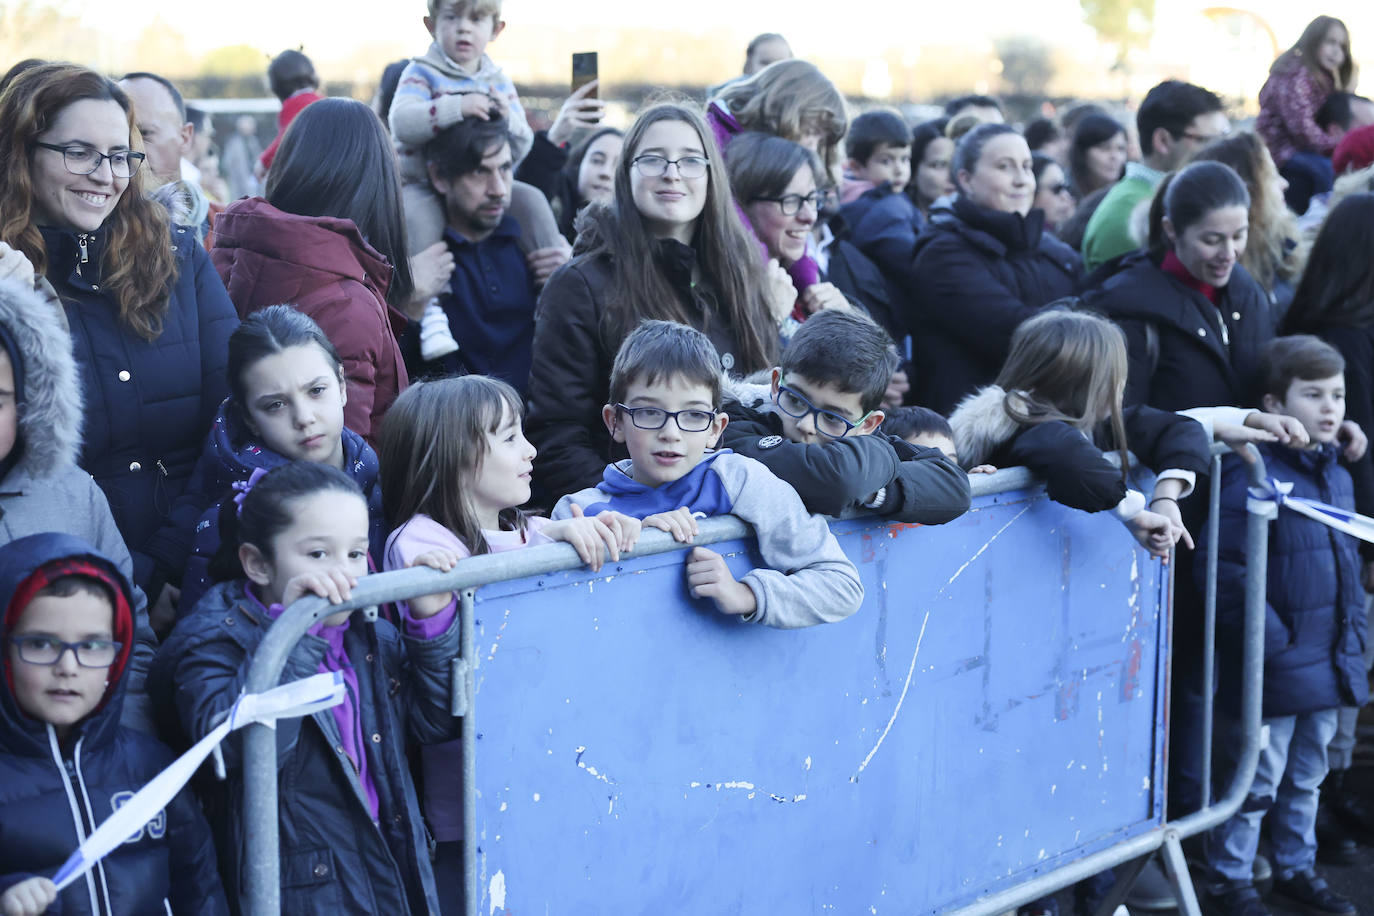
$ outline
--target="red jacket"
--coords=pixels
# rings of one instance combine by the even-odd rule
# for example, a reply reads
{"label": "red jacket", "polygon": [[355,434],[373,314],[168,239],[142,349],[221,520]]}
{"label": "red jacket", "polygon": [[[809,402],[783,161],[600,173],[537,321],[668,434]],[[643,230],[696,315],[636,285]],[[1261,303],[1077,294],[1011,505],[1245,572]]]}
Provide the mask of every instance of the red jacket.
{"label": "red jacket", "polygon": [[282,212],[261,198],[249,198],[232,203],[217,219],[212,259],[241,317],[274,304],[291,304],[316,321],[340,353],[347,387],[346,426],[370,441],[374,440],[383,415],[408,381],[395,329],[404,327],[405,318],[385,303],[392,270],[385,258],[364,240],[352,220],[303,216]]}

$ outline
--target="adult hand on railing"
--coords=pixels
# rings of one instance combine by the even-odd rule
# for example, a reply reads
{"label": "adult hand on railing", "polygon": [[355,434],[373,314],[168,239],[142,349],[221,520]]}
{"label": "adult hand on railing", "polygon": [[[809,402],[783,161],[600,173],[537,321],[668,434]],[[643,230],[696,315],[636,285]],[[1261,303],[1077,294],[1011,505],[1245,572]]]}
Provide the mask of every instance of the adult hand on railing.
{"label": "adult hand on railing", "polygon": [[1124,523],[1138,543],[1154,556],[1167,560],[1170,551],[1184,532],[1181,523],[1176,529],[1172,520],[1166,516],[1149,510],[1143,510]]}
{"label": "adult hand on railing", "polygon": [[0,898],[0,913],[4,916],[41,916],[57,900],[57,890],[52,881],[44,877],[33,877],[20,882],[10,887]]}
{"label": "adult hand on railing", "polygon": [[[417,619],[424,619],[432,617],[450,605],[455,599],[454,593],[450,591],[416,597],[409,600],[406,604],[411,616]],[[456,552],[443,548],[436,548],[415,557],[408,565],[412,567],[425,566],[443,572],[451,570],[461,558]]]}
{"label": "adult hand on railing", "polygon": [[1359,461],[1364,455],[1367,449],[1368,441],[1367,437],[1359,424],[1351,420],[1344,420],[1341,425],[1338,434],[1338,440],[1344,444],[1343,454],[1347,462],[1353,463]]}
{"label": "adult hand on railing", "polygon": [[741,616],[753,613],[757,608],[757,601],[752,589],[734,578],[721,555],[703,547],[696,547],[689,555],[686,569],[690,594],[694,598],[711,598],[721,613]]}
{"label": "adult hand on railing", "polygon": [[653,527],[669,533],[680,543],[690,543],[698,533],[697,520],[686,506],[668,512],[655,514],[647,517],[643,520],[644,527]]}

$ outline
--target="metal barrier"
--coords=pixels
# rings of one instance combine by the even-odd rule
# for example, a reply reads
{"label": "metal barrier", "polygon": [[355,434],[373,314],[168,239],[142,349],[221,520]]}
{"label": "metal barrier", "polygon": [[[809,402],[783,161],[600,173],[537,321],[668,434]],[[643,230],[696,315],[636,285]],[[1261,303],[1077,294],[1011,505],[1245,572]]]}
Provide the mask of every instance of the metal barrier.
{"label": "metal barrier", "polygon": [[[1218,824],[1240,807],[1258,761],[1266,524],[1250,517],[1241,762],[1222,800],[1176,823],[1166,823],[1164,801],[1170,578],[1159,562],[1148,562],[1113,519],[1052,504],[1025,471],[1014,468],[975,482],[975,506],[960,520],[932,529],[859,518],[831,526],[864,577],[866,605],[849,621],[797,632],[742,626],[685,597],[678,544],[658,531],[647,532],[633,555],[593,575],[566,544],[471,558],[447,573],[417,568],[362,579],[346,607],[361,608],[451,588],[461,594],[461,657],[454,662],[454,712],[463,715],[467,913],[530,911],[730,912],[746,909],[998,913],[1125,862],[1107,910],[1124,896],[1149,854],[1161,849],[1186,913],[1198,912],[1178,840]],[[244,739],[248,913],[279,913],[276,753],[272,730],[251,725]],[[247,690],[274,687],[291,649],[314,621],[341,608],[313,598],[296,602],[273,624],[253,659]],[[697,544],[716,544],[736,572],[754,565],[747,526],[729,517],[704,521]]]}

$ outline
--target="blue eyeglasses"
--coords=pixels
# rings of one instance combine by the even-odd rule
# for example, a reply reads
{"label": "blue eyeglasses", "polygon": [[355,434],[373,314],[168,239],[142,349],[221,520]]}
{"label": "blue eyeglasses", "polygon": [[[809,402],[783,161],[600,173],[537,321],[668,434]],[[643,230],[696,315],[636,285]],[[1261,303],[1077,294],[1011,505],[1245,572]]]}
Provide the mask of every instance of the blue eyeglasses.
{"label": "blue eyeglasses", "polygon": [[808,416],[813,416],[817,431],[831,438],[842,438],[854,429],[865,422],[874,412],[870,411],[856,421],[852,421],[835,412],[816,407],[804,396],[786,385],[784,377],[780,381],[775,402],[784,413],[796,419],[803,419]]}

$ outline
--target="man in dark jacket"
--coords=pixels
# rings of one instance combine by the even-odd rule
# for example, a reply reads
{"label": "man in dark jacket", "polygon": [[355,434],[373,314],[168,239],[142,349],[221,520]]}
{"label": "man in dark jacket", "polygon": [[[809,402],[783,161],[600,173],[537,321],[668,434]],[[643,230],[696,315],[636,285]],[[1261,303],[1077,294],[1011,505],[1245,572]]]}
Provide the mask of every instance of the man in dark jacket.
{"label": "man in dark jacket", "polygon": [[[1269,829],[1274,851],[1275,891],[1312,913],[1355,914],[1355,906],[1332,891],[1315,872],[1318,789],[1328,770],[1327,747],[1336,729],[1338,707],[1360,705],[1369,694],[1362,654],[1366,636],[1366,612],[1355,539],[1281,506],[1269,541],[1262,714],[1269,733],[1246,804],[1208,838],[1208,901],[1217,913],[1265,913],[1250,877],[1263,817],[1271,811]],[[1299,418],[1312,441],[1308,449],[1260,446],[1271,477],[1292,485],[1290,496],[1312,499],[1354,511],[1353,483],[1339,461],[1338,433],[1344,414],[1344,360],[1335,349],[1311,336],[1296,336],[1276,339],[1265,351],[1264,410]],[[1219,544],[1205,544],[1193,570],[1201,588],[1206,550],[1217,549],[1221,711],[1236,715],[1243,622],[1248,471],[1235,455],[1223,464]],[[1217,746],[1228,752],[1240,744],[1221,740]]]}
{"label": "man in dark jacket", "polygon": [[179,793],[166,808],[59,894],[50,879],[84,838],[173,761],[172,752],[150,737],[119,725],[134,637],[133,590],[115,563],[75,536],[46,533],[23,537],[0,548],[0,606],[3,610],[3,681],[0,685],[0,910],[5,913],[58,911],[67,915],[169,912],[203,914],[227,913],[209,829],[188,789]]}
{"label": "man in dark jacket", "polygon": [[950,521],[969,509],[970,491],[968,476],[939,450],[912,445],[878,431],[884,414],[878,409],[896,363],[891,340],[881,328],[859,312],[825,310],[804,322],[783,354],[782,365],[772,370],[771,388],[738,384],[727,396],[724,409],[730,418],[720,444],[757,460],[795,488],[809,511],[835,517],[849,511],[871,511],[897,521],[934,524]]}

